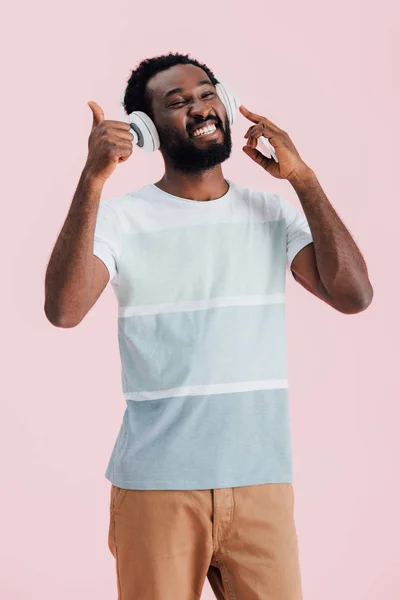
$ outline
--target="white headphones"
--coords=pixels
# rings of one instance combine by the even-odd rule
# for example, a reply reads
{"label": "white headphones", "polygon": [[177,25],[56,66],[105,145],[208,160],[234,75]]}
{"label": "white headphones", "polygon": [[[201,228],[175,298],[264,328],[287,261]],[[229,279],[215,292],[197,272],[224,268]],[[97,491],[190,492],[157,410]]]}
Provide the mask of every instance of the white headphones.
{"label": "white headphones", "polygon": [[[151,118],[145,113],[141,111],[134,111],[128,115],[125,110],[124,103],[126,89],[121,93],[120,104],[120,110],[121,120],[130,124],[131,132],[134,137],[133,143],[140,147],[143,150],[147,152],[153,152],[159,149],[160,145],[160,139],[155,125]],[[234,122],[236,113],[240,105],[239,99],[236,94],[230,92],[222,83],[218,83],[215,87],[218,95],[226,110],[228,120],[231,126]],[[273,158],[278,162],[274,149],[265,137],[258,138],[262,141]]]}

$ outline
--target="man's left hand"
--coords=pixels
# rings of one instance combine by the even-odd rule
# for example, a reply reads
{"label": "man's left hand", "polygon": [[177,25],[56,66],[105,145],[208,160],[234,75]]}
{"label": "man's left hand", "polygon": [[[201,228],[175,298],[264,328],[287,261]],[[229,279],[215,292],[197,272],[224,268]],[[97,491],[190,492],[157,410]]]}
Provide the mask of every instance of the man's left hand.
{"label": "man's left hand", "polygon": [[[243,148],[244,152],[273,176],[280,179],[290,179],[298,177],[311,170],[302,159],[289,136],[286,132],[280,129],[274,124],[266,118],[250,111],[241,104],[240,113],[256,125],[251,126],[244,137],[247,138],[247,143]],[[279,162],[277,164],[273,158],[269,158],[257,150],[258,138],[261,136],[267,138],[273,147]]]}

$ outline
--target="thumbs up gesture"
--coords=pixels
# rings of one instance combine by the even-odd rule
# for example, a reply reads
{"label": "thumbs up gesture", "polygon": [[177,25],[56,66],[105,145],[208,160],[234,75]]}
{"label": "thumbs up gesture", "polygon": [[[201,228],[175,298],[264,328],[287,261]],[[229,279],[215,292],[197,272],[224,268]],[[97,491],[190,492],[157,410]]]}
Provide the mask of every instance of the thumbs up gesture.
{"label": "thumbs up gesture", "polygon": [[104,182],[109,178],[115,169],[118,163],[126,161],[132,153],[133,147],[133,135],[130,131],[130,125],[121,121],[105,120],[103,111],[99,105],[93,101],[87,102],[93,114],[93,120],[92,127],[88,142],[87,170],[91,176]]}

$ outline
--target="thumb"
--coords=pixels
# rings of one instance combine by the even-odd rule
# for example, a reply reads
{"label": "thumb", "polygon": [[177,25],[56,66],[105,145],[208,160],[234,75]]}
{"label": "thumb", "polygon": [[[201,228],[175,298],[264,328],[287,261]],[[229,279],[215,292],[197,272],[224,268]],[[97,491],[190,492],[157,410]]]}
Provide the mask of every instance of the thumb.
{"label": "thumb", "polygon": [[272,164],[274,162],[273,159],[270,159],[263,154],[255,148],[251,148],[251,147],[247,145],[242,148],[245,153],[246,154],[252,159],[266,170],[268,170],[268,166]]}
{"label": "thumb", "polygon": [[93,115],[93,122],[92,129],[99,123],[104,120],[104,113],[100,106],[95,102],[94,101],[90,101],[89,103],[88,101],[88,105],[92,111]]}

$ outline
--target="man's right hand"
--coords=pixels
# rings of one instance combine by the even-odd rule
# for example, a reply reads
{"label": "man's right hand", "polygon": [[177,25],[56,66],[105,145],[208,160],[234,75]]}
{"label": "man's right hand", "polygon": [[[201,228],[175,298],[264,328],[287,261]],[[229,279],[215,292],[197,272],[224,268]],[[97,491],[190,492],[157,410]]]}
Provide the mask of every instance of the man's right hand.
{"label": "man's right hand", "polygon": [[126,161],[132,153],[133,149],[133,135],[130,130],[130,124],[119,121],[105,120],[103,111],[97,103],[90,101],[88,104],[93,114],[93,120],[92,129],[89,137],[88,144],[89,149],[86,167],[88,173],[93,177],[104,182],[109,178],[115,169],[118,163]]}

